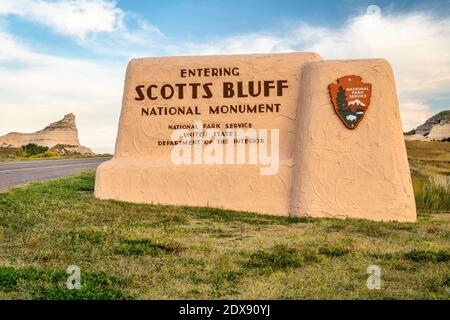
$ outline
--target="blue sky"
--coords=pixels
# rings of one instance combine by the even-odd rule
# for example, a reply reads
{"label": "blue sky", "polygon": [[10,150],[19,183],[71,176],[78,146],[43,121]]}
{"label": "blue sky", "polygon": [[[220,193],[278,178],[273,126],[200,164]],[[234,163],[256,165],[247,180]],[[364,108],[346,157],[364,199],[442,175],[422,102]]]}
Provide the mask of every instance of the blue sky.
{"label": "blue sky", "polygon": [[337,26],[344,24],[348,17],[364,13],[369,5],[375,4],[388,10],[393,10],[397,12],[402,12],[414,10],[433,10],[437,13],[449,12],[449,2],[441,1],[375,1],[355,0],[333,1],[328,0],[324,1],[252,0],[201,0],[179,1],[159,1],[157,5],[155,1],[147,1],[130,0],[118,2],[119,6],[127,10],[138,13],[156,25],[170,37],[187,37],[201,40],[204,36],[211,37],[226,36],[237,34],[277,29],[290,24],[294,24],[300,21],[322,25]]}
{"label": "blue sky", "polygon": [[[81,142],[98,152],[113,151],[121,99],[125,66],[130,58],[140,56],[252,53],[262,53],[296,51],[315,51],[326,59],[364,58],[381,57],[389,60],[395,72],[404,127],[409,130],[437,111],[450,109],[450,1],[378,1],[346,0],[340,1],[184,0],[149,1],[131,0],[110,1],[106,0],[0,0],[0,118],[0,135],[12,131],[30,132],[62,117],[65,113],[74,112],[77,116]],[[377,5],[380,11],[367,11],[368,5]]]}

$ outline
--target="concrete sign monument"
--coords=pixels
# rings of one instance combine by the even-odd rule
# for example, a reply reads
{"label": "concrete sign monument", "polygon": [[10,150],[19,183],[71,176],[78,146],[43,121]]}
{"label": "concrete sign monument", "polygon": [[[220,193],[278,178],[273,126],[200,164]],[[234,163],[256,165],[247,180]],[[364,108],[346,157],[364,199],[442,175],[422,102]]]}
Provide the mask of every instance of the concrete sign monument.
{"label": "concrete sign monument", "polygon": [[121,114],[114,158],[97,168],[95,196],[101,199],[114,199],[133,202],[214,207],[278,215],[365,218],[375,220],[415,221],[416,216],[414,199],[399,114],[394,80],[389,64],[383,60],[323,61],[315,53],[289,53],[285,54],[148,58],[132,60],[127,69]]}

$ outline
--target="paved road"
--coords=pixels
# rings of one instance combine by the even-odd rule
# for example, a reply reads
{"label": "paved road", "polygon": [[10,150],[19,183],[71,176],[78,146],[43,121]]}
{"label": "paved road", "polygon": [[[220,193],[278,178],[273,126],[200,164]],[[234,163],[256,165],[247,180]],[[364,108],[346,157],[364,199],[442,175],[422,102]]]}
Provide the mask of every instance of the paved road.
{"label": "paved road", "polygon": [[71,174],[90,169],[94,169],[101,163],[110,159],[109,157],[103,157],[101,158],[82,158],[72,159],[50,160],[39,160],[21,161],[0,163],[0,191],[3,191],[15,186],[24,184],[29,182],[46,180]]}

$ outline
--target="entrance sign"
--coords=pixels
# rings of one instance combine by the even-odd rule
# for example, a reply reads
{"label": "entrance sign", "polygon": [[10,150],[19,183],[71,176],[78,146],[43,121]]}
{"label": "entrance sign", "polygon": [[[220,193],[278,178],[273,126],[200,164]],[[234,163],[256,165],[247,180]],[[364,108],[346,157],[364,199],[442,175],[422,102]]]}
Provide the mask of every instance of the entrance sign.
{"label": "entrance sign", "polygon": [[[132,60],[127,69],[122,107],[114,158],[98,167],[96,176],[95,197],[145,203],[200,206],[206,206],[276,215],[354,217],[382,220],[415,221],[416,214],[392,71],[384,60],[322,61],[315,53],[290,53],[286,54],[149,58]],[[345,126],[336,121],[336,112]]]}

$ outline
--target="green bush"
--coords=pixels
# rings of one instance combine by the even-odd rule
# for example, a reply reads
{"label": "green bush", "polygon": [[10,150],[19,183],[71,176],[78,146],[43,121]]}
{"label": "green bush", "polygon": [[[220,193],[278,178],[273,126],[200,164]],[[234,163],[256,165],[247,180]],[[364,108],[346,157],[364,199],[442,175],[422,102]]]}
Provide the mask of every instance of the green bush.
{"label": "green bush", "polygon": [[48,151],[49,148],[47,147],[38,145],[33,143],[30,143],[22,147],[26,157],[30,157]]}

